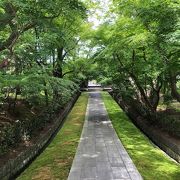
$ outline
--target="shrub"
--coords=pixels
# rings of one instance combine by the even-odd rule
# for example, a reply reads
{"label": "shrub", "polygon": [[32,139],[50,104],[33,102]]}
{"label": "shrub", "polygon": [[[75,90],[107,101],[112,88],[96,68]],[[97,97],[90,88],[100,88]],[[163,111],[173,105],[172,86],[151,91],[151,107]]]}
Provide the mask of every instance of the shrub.
{"label": "shrub", "polygon": [[[2,79],[2,73],[0,76],[0,80],[2,80],[1,89],[4,90],[13,89],[14,94],[14,88],[19,87],[20,91],[21,98],[23,98],[23,102],[25,102],[25,105],[31,107],[29,108],[36,107],[41,107],[41,111],[39,115],[35,117],[26,118],[20,121],[17,121],[11,124],[7,124],[0,127],[0,155],[7,151],[10,146],[14,146],[18,142],[22,140],[25,141],[30,140],[34,132],[41,129],[46,126],[47,123],[51,123],[55,118],[54,117],[58,111],[64,107],[69,101],[74,94],[78,91],[79,87],[78,85],[71,81],[58,78],[52,77],[46,74],[39,74],[13,75],[11,76],[6,74]],[[7,101],[2,95],[1,100],[3,101]],[[48,103],[45,101],[48,100]]]}

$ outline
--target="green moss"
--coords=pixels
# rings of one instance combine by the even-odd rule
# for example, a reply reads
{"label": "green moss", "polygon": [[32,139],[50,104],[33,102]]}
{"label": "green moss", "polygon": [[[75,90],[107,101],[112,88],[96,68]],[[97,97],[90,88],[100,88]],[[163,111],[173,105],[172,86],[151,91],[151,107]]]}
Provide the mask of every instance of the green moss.
{"label": "green moss", "polygon": [[151,180],[155,179],[162,180],[179,180],[180,178],[180,166],[168,157],[160,150],[151,143],[146,136],[143,135],[134,125],[120,108],[118,105],[107,92],[103,92],[102,95],[110,118],[116,131],[122,142],[128,152],[134,163],[145,180]]}
{"label": "green moss", "polygon": [[66,180],[68,176],[76,150],[81,133],[85,116],[86,108],[88,99],[88,95],[87,93],[83,93],[78,100],[70,113],[67,118],[65,123],[62,128],[51,143],[41,155],[16,179],[20,180],[41,179],[57,179]]}

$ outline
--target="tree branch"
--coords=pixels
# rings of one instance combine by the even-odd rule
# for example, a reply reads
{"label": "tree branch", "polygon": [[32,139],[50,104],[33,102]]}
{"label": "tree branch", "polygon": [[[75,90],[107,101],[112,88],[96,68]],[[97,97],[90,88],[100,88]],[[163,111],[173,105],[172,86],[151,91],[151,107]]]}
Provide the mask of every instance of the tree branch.
{"label": "tree branch", "polygon": [[65,72],[62,76],[63,77],[66,75],[74,72],[74,70],[70,70],[72,71]]}

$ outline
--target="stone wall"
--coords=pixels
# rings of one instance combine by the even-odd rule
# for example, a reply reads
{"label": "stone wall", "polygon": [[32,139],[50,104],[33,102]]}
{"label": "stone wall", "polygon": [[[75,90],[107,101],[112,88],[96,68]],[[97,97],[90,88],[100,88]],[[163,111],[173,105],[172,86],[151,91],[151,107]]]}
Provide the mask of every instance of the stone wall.
{"label": "stone wall", "polygon": [[72,108],[74,104],[78,98],[80,94],[81,93],[77,93],[71,100],[64,109],[61,115],[56,120],[52,126],[50,127],[46,133],[39,137],[38,141],[34,144],[26,149],[25,151],[21,152],[18,156],[13,159],[8,160],[1,168],[0,166],[0,179],[3,180],[14,179],[15,174],[16,175],[24,169],[35,157],[39,155],[43,148],[44,149],[45,148],[57,133],[62,126],[65,118],[68,114]]}
{"label": "stone wall", "polygon": [[[151,125],[146,121],[141,119],[135,118],[135,116],[129,113],[127,113],[128,116],[133,122],[148,138],[165,152],[171,157],[175,160],[180,163],[180,143],[179,139],[176,138],[169,135],[168,134],[168,133],[162,131],[155,127],[154,127]],[[123,110],[123,105],[120,104],[120,102],[117,97],[113,96],[113,97],[115,100],[121,107]]]}

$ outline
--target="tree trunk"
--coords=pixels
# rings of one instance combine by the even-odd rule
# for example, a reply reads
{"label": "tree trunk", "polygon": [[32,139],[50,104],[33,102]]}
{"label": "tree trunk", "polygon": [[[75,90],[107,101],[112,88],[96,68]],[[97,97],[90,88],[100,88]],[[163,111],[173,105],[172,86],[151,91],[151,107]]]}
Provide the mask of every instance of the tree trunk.
{"label": "tree trunk", "polygon": [[45,86],[44,90],[46,103],[46,108],[48,106],[49,102],[48,96],[48,92],[46,88],[46,82],[44,80],[44,86]]}
{"label": "tree trunk", "polygon": [[55,69],[54,67],[53,73],[54,77],[63,78],[62,65],[64,57],[63,56],[63,48],[57,48],[57,63]]}
{"label": "tree trunk", "polygon": [[143,101],[148,108],[153,112],[155,111],[153,107],[148,99],[148,97],[147,97],[145,92],[143,88],[138,81],[137,77],[132,73],[129,73],[131,77],[134,81],[143,99]]}
{"label": "tree trunk", "polygon": [[153,89],[150,97],[150,101],[154,110],[155,112],[159,103],[160,95],[160,91],[158,90]]}
{"label": "tree trunk", "polygon": [[170,82],[171,94],[173,98],[175,98],[179,103],[180,101],[180,95],[177,90],[176,81],[176,76],[173,76],[171,73],[170,76]]}

